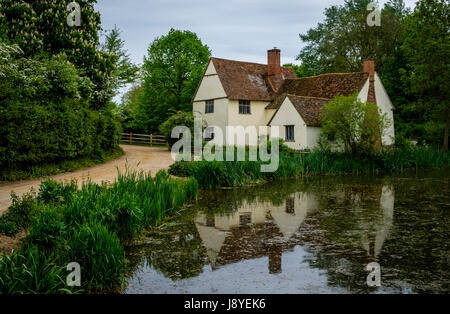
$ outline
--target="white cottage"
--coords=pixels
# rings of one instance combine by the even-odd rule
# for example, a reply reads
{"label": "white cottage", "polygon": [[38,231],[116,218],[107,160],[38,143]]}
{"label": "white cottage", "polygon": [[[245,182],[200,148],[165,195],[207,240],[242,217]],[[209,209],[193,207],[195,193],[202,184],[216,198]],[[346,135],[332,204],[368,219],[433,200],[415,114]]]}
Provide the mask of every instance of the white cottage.
{"label": "white cottage", "polygon": [[297,78],[292,68],[280,66],[280,50],[276,48],[268,51],[268,65],[214,58],[210,59],[202,79],[192,100],[194,114],[203,116],[211,128],[211,133],[218,133],[212,129],[220,128],[224,137],[224,143],[230,143],[230,139],[226,138],[226,126],[241,126],[245,128],[249,126],[278,126],[280,131],[280,137],[285,140],[287,145],[295,149],[306,149],[316,147],[320,132],[319,114],[324,105],[338,95],[348,96],[357,93],[360,101],[375,103],[391,122],[390,128],[383,136],[382,141],[383,145],[393,145],[394,139],[393,106],[375,69],[374,60],[365,60],[363,72],[347,73],[335,73],[303,78]]}

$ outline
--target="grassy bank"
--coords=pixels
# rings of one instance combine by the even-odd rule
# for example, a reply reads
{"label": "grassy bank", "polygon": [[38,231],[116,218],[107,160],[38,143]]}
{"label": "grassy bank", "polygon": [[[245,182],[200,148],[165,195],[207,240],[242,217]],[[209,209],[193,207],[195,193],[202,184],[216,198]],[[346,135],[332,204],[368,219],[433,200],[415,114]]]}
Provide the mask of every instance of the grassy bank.
{"label": "grassy bank", "polygon": [[119,146],[116,149],[96,155],[96,156],[83,157],[71,160],[64,160],[60,162],[44,163],[27,167],[11,169],[4,169],[0,170],[0,183],[22,180],[38,178],[54,175],[66,172],[70,172],[95,166],[118,158],[124,155],[123,151]]}
{"label": "grassy bank", "polygon": [[[141,235],[148,227],[158,225],[165,217],[178,209],[187,201],[196,197],[198,185],[195,179],[184,180],[171,178],[166,172],[160,171],[155,178],[145,174],[128,171],[124,174],[120,174],[117,180],[109,186],[86,182],[79,191],[75,182],[62,184],[53,181],[47,181],[43,183],[37,195],[27,195],[20,199],[16,198],[9,210],[0,223],[0,228],[6,224],[16,224],[16,230],[8,229],[11,234],[22,228],[28,229],[29,233],[19,251],[13,252],[10,256],[4,255],[0,258],[0,294],[35,293],[56,293],[120,291],[123,285],[127,264],[123,245]],[[66,276],[70,273],[65,269],[70,262],[78,262],[81,267],[81,287],[69,288],[66,284]]]}
{"label": "grassy bank", "polygon": [[262,162],[222,162],[212,161],[178,162],[172,165],[169,172],[175,176],[188,177],[194,177],[198,181],[200,188],[204,189],[240,186],[262,181],[268,181],[280,178],[289,178],[302,176],[321,175],[355,174],[402,173],[410,170],[414,171],[446,167],[450,167],[450,153],[427,148],[413,148],[409,149],[395,149],[370,158],[356,158],[348,154],[314,151],[308,154],[304,154],[281,151],[278,170],[272,173],[264,173],[260,171]]}

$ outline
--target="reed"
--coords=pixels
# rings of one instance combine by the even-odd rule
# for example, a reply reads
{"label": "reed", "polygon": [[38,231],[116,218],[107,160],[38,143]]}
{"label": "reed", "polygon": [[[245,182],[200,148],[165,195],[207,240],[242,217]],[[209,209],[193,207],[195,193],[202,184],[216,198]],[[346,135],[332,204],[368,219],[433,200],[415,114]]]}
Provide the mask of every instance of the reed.
{"label": "reed", "polygon": [[315,175],[327,175],[350,174],[360,175],[365,174],[392,173],[401,173],[405,171],[417,171],[427,169],[450,167],[450,153],[428,148],[409,148],[407,149],[395,149],[389,150],[379,155],[368,157],[355,157],[347,154],[339,153],[316,151],[306,154],[281,151],[278,170],[272,173],[262,173],[260,169],[262,162],[237,161],[223,162],[214,161],[210,162],[206,161],[178,162],[171,166],[169,173],[178,176],[196,178],[201,189],[212,189],[220,187],[230,187],[247,185],[259,181],[268,181],[276,179]]}
{"label": "reed", "polygon": [[[148,228],[160,224],[166,216],[181,208],[188,200],[196,198],[198,190],[198,182],[192,178],[186,180],[173,178],[164,171],[159,172],[154,178],[149,174],[128,169],[123,173],[119,172],[117,181],[109,185],[105,184],[100,185],[90,182],[84,182],[81,189],[77,191],[75,182],[63,183],[47,181],[42,184],[37,198],[26,198],[16,201],[11,209],[16,211],[26,205],[26,209],[37,205],[39,211],[30,219],[30,231],[20,250],[0,257],[0,293],[51,293],[116,291],[122,287],[127,262],[125,256],[123,245],[139,236]],[[82,275],[82,289],[67,288],[60,275],[69,273],[63,269],[71,262],[80,263]],[[32,284],[32,279],[43,283]]]}

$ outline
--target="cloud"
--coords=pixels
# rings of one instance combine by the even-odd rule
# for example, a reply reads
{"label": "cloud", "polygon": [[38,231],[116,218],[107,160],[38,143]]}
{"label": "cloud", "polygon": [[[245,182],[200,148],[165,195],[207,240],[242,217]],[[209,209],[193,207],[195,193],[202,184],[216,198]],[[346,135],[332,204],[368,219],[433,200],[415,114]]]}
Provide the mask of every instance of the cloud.
{"label": "cloud", "polygon": [[[194,31],[211,49],[214,56],[230,59],[266,63],[266,50],[276,46],[282,50],[282,63],[295,62],[295,58],[303,46],[298,35],[317,25],[323,18],[324,9],[332,5],[342,5],[344,0],[210,0],[99,0],[95,8],[101,12],[103,29],[110,29],[116,24],[122,31],[122,36],[133,59],[136,63],[141,63],[150,43],[157,37],[165,34],[172,28]],[[413,8],[415,0],[406,0],[407,5]],[[379,1],[383,4],[388,1]]]}

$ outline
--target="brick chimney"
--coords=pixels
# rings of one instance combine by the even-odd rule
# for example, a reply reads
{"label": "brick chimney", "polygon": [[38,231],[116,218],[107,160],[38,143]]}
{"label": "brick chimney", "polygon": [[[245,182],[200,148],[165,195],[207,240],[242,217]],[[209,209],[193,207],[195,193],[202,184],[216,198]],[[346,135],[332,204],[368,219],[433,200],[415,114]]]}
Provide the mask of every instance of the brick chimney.
{"label": "brick chimney", "polygon": [[372,80],[374,80],[375,66],[374,59],[367,59],[363,61],[365,62],[364,63],[363,72],[369,73],[371,81]]}
{"label": "brick chimney", "polygon": [[275,49],[268,50],[268,75],[269,77],[274,76],[281,76],[281,71],[280,50],[276,48],[273,48]]}
{"label": "brick chimney", "polygon": [[371,103],[377,104],[375,92],[375,66],[374,59],[365,59],[364,62],[363,72],[368,73],[369,73],[369,88],[368,97],[367,101]]}

